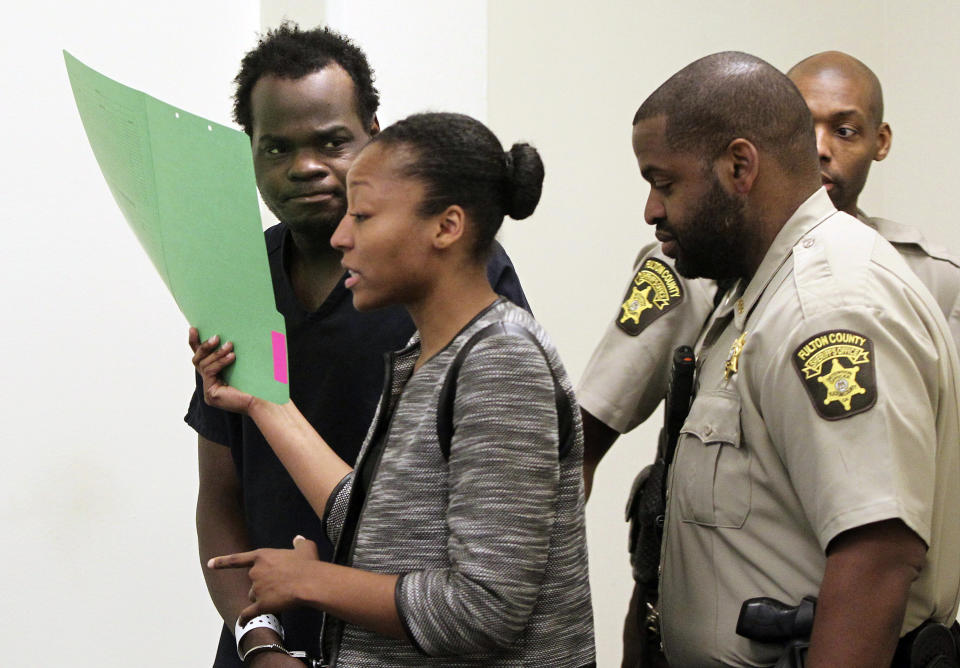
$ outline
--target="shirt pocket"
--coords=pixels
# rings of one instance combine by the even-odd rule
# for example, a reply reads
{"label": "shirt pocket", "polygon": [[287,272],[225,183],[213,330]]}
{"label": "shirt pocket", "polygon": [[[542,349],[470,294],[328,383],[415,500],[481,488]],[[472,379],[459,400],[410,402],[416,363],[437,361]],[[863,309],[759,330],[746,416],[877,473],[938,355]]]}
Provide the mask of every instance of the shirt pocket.
{"label": "shirt pocket", "polygon": [[677,507],[682,521],[711,527],[730,528],[742,528],[750,511],[752,484],[750,473],[751,457],[750,450],[741,443],[740,398],[735,391],[720,389],[699,392],[681,431],[674,466],[672,494],[677,494]]}

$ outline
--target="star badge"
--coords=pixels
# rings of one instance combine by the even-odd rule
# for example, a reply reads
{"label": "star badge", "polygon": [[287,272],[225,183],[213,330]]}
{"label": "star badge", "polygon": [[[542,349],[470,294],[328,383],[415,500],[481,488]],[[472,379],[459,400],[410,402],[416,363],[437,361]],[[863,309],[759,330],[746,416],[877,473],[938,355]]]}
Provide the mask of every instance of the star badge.
{"label": "star badge", "polygon": [[684,293],[682,284],[669,265],[659,259],[648,257],[640,263],[623,299],[615,322],[618,327],[631,336],[636,336],[655,320],[669,312],[683,301]]}
{"label": "star badge", "polygon": [[746,330],[732,343],[724,368],[724,379],[728,380],[737,372],[739,359],[745,344],[747,334]]}
{"label": "star badge", "polygon": [[622,304],[623,313],[620,322],[625,322],[629,319],[638,324],[642,313],[653,306],[649,299],[649,294],[652,290],[652,286],[647,286],[644,290],[640,290],[633,286],[631,296]]}
{"label": "star badge", "polygon": [[870,409],[875,405],[877,398],[877,388],[873,342],[861,332],[843,329],[833,329],[820,332],[806,339],[794,350],[793,363],[816,412],[824,419],[835,420],[847,418]]}
{"label": "star badge", "polygon": [[825,405],[838,400],[843,406],[846,412],[851,409],[851,401],[855,395],[865,394],[867,390],[857,383],[856,376],[860,370],[860,366],[843,367],[835,357],[832,361],[832,367],[828,373],[817,380],[827,388],[827,395],[824,401]]}

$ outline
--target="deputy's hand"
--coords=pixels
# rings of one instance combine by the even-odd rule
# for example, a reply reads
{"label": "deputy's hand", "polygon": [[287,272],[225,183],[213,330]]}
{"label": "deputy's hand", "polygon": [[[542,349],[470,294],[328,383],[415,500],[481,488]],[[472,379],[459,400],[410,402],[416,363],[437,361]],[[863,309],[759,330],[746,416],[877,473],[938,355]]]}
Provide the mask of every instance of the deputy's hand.
{"label": "deputy's hand", "polygon": [[204,401],[211,406],[233,412],[246,414],[254,397],[226,384],[220,376],[221,372],[236,360],[232,342],[219,346],[220,339],[216,335],[203,342],[199,341],[199,334],[196,328],[191,327],[189,331],[188,342],[193,352],[192,362],[203,382]]}
{"label": "deputy's hand", "polygon": [[293,539],[293,550],[287,550],[263,548],[247,552],[211,558],[207,566],[214,569],[229,568],[249,568],[248,576],[252,583],[249,596],[252,603],[241,612],[239,619],[241,625],[260,614],[269,613],[276,613],[301,603],[298,593],[302,579],[305,575],[304,565],[319,560],[316,544],[312,541],[299,536]]}

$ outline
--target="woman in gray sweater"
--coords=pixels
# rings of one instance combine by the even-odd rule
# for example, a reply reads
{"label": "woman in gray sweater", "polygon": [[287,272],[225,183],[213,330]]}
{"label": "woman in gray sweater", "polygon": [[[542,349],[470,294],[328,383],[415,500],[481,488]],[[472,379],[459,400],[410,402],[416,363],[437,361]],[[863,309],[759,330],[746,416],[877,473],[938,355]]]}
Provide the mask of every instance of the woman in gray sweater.
{"label": "woman in gray sweater", "polygon": [[[355,306],[361,311],[399,302],[409,310],[418,330],[406,348],[389,356],[383,395],[354,470],[337,457],[292,404],[275,405],[226,386],[218,374],[235,359],[230,343],[192,341],[195,364],[204,382],[205,400],[212,405],[250,415],[319,515],[336,547],[334,564],[318,561],[310,541],[297,537],[292,551],[263,549],[211,559],[212,568],[249,568],[252,602],[240,621],[297,604],[311,605],[327,612],[320,644],[326,661],[335,666],[543,666],[577,668],[595,664],[583,513],[582,432],[570,381],[546,334],[528,313],[494,294],[485,275],[485,258],[505,214],[518,219],[531,215],[539,199],[544,172],[538,153],[527,144],[516,144],[505,154],[497,138],[479,121],[456,114],[419,114],[386,128],[364,149],[348,172],[348,212],[330,241],[342,254]],[[284,651],[277,644],[256,651]]]}

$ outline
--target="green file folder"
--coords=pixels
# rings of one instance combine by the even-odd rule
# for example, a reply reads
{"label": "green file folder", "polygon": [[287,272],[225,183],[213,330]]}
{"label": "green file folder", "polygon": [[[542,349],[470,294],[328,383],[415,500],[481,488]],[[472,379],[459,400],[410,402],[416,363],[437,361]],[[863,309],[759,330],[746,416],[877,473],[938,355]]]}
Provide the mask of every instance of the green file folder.
{"label": "green file folder", "polygon": [[245,134],[196,116],[107,78],[64,52],[68,74],[83,125],[94,153],[115,200],[189,323],[198,328],[202,339],[217,334],[234,343],[238,360],[225,372],[225,380],[243,391],[281,404],[289,400],[285,324],[276,307],[260,219],[249,139]]}

